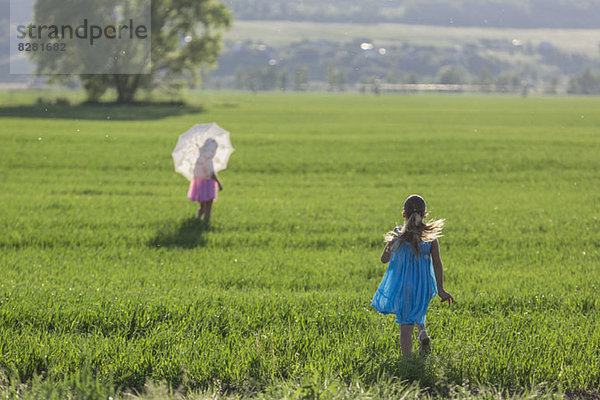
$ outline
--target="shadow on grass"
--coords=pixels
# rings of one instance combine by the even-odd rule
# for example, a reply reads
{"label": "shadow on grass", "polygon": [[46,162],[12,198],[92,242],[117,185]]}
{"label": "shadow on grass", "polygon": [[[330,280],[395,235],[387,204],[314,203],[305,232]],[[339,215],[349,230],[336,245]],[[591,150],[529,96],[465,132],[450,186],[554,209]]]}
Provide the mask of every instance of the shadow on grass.
{"label": "shadow on grass", "polygon": [[[425,356],[421,356],[417,353],[407,359],[401,356],[397,357],[391,356],[383,361],[375,368],[366,364],[364,370],[359,372],[362,377],[362,381],[369,387],[375,387],[388,388],[385,390],[398,390],[406,387],[417,388],[418,393],[444,398],[449,394],[452,386],[445,375],[438,360],[433,355]],[[403,397],[394,395],[393,397]]]}
{"label": "shadow on grass", "polygon": [[206,242],[204,235],[210,229],[210,225],[200,222],[196,218],[192,217],[183,220],[175,227],[168,226],[164,229],[159,231],[156,235],[148,244],[150,247],[157,248],[165,247],[170,248],[177,248],[192,249],[192,248],[204,246]]}
{"label": "shadow on grass", "polygon": [[418,382],[421,387],[432,387],[436,386],[436,375],[432,364],[432,360],[428,357],[422,357],[416,354],[408,359],[400,358],[395,359],[391,358],[382,363],[376,377],[372,376],[373,382],[375,382],[382,376],[394,376],[397,378],[411,382]]}
{"label": "shadow on grass", "polygon": [[178,103],[170,103],[149,103],[127,104],[101,103],[96,104],[84,103],[76,105],[36,104],[5,106],[0,106],[0,117],[27,118],[75,119],[82,120],[154,120],[174,116],[178,116],[188,114],[200,113],[204,111],[201,106],[194,106]]}

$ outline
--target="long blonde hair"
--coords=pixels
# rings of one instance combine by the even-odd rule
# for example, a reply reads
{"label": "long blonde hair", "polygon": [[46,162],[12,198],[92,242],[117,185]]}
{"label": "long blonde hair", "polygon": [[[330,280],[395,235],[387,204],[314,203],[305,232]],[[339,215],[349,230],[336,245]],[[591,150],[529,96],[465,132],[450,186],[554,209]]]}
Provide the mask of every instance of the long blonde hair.
{"label": "long blonde hair", "polygon": [[443,219],[424,221],[426,210],[426,204],[424,200],[421,196],[415,194],[408,197],[404,204],[404,213],[406,221],[404,225],[399,232],[395,229],[385,234],[385,240],[391,247],[392,252],[397,250],[404,242],[409,242],[413,253],[418,255],[420,252],[419,242],[431,242],[440,237],[445,220]]}

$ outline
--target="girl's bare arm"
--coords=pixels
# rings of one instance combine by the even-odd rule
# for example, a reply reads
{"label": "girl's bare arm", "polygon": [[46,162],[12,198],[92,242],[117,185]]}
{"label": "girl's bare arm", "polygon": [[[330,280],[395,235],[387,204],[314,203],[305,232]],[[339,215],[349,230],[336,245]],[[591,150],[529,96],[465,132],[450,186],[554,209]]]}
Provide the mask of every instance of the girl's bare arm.
{"label": "girl's bare arm", "polygon": [[385,246],[385,247],[381,256],[381,259],[382,263],[388,263],[390,260],[392,252],[391,251],[391,243],[393,242],[388,242]]}
{"label": "girl's bare arm", "polygon": [[392,241],[387,242],[383,252],[381,258],[382,263],[387,263],[390,261],[392,253],[393,253],[392,249],[394,245],[400,234],[400,231],[398,227],[396,227],[392,230],[395,232],[396,236],[395,240],[390,240]]}
{"label": "girl's bare arm", "polygon": [[212,178],[213,179],[217,182],[219,189],[220,190],[224,189],[223,188],[216,174],[217,173],[213,173]]}
{"label": "girl's bare arm", "polygon": [[440,255],[439,244],[438,240],[436,238],[432,243],[431,250],[431,254],[434,271],[438,290],[438,294],[443,302],[447,301],[450,306],[454,301],[452,295],[444,290],[444,286],[443,267]]}

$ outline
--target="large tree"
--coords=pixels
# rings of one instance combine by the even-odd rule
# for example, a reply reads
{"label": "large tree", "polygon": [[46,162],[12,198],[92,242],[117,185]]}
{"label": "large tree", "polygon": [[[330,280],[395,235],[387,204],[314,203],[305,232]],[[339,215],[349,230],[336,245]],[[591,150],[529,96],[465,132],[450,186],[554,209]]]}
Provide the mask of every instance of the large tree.
{"label": "large tree", "polygon": [[[151,25],[151,65],[146,74],[116,72],[107,74],[87,73],[77,74],[87,93],[88,101],[97,101],[110,88],[115,88],[117,95],[117,103],[131,103],[139,89],[161,86],[172,88],[181,85],[182,80],[195,82],[199,77],[197,72],[199,67],[212,65],[216,62],[221,48],[221,31],[230,26],[232,15],[225,5],[213,0],[152,0],[150,9]],[[37,62],[37,72],[41,75],[51,75],[51,80],[64,82],[73,79],[72,75],[57,75],[73,69],[77,57],[58,57],[50,52],[32,52],[32,58]],[[36,23],[52,23],[53,19],[58,20],[64,19],[64,11],[68,2],[81,4],[81,0],[37,0],[34,11]],[[150,4],[149,0],[94,0],[92,9],[85,14],[107,14],[106,7],[114,9],[116,3],[122,9],[130,9],[136,3],[146,2]],[[61,10],[62,15],[57,15],[57,10]],[[108,14],[115,13],[108,8]],[[134,53],[136,49],[127,49]],[[86,56],[88,63],[91,56]]]}

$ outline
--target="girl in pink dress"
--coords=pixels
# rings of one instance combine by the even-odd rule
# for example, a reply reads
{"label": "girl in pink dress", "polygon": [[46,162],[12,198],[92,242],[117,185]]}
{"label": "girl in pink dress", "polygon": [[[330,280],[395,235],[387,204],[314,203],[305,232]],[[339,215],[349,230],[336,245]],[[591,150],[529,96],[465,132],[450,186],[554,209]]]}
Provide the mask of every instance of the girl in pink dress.
{"label": "girl in pink dress", "polygon": [[194,172],[194,178],[191,182],[188,192],[188,198],[192,201],[200,204],[197,214],[197,218],[200,222],[204,214],[204,222],[208,223],[210,219],[212,204],[217,199],[217,189],[222,190],[223,188],[214,170],[213,161],[218,145],[214,139],[208,138],[199,150],[199,156],[195,163]]}

